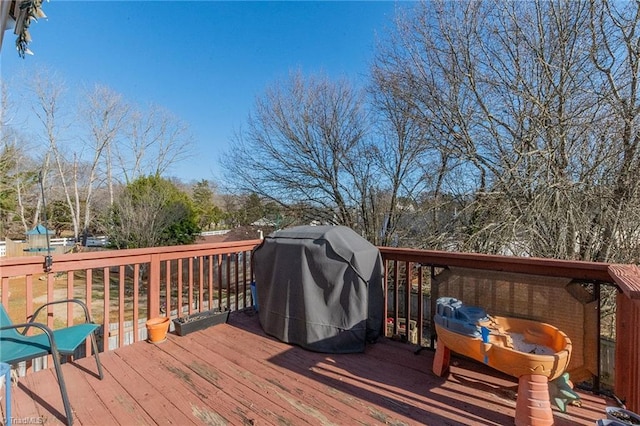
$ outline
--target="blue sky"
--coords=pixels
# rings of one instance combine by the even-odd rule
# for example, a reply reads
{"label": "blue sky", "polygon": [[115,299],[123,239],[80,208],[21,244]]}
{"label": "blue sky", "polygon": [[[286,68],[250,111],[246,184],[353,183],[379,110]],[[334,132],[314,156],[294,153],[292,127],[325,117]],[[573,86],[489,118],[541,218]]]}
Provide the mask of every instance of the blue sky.
{"label": "blue sky", "polygon": [[403,5],[389,1],[372,2],[294,1],[289,2],[147,1],[82,1],[52,0],[42,6],[48,18],[31,25],[33,57],[19,58],[14,47],[15,36],[7,31],[1,53],[1,74],[5,80],[43,66],[55,70],[70,89],[81,86],[106,85],[129,101],[142,105],[153,103],[163,106],[189,124],[194,137],[196,156],[174,168],[170,174],[183,180],[208,179],[218,182],[222,175],[219,165],[220,154],[229,148],[232,134],[245,123],[255,100],[274,81],[287,77],[291,71],[300,70],[305,74],[324,73],[331,77],[345,77],[356,83],[364,81],[374,54],[376,41],[387,36],[393,25],[396,8]]}

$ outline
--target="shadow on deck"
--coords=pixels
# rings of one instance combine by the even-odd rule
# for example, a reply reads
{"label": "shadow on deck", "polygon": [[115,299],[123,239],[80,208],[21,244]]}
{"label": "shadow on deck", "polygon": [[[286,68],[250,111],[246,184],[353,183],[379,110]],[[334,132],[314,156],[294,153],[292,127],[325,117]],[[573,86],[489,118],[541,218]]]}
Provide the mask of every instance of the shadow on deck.
{"label": "shadow on deck", "polygon": [[[373,345],[368,345],[365,353],[340,355],[315,353],[283,343],[264,334],[253,309],[231,313],[228,323],[182,337],[171,334],[165,342],[157,345],[141,342],[101,355],[106,377],[101,381],[96,377],[93,357],[63,365],[76,425],[134,424],[281,425],[315,424],[320,425],[386,424],[399,425],[513,425],[517,380],[475,362],[454,357],[449,378],[445,380],[430,372],[434,353],[426,349],[415,355],[415,346],[384,339]],[[53,370],[46,370],[20,378],[18,386],[13,388],[13,423],[60,424],[66,422],[61,399]],[[582,407],[570,406],[565,414],[554,408],[555,425],[591,425],[604,416],[604,407],[612,404],[602,397],[582,392]]]}

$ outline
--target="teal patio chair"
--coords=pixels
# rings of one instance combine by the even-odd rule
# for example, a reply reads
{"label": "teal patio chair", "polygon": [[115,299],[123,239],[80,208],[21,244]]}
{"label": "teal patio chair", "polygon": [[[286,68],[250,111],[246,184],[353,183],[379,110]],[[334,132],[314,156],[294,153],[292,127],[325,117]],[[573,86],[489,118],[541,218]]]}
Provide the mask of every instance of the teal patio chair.
{"label": "teal patio chair", "polygon": [[[94,354],[96,360],[99,379],[103,378],[102,366],[100,362],[95,332],[99,325],[92,323],[86,304],[77,299],[67,299],[48,303],[38,308],[27,323],[13,324],[8,316],[4,306],[0,303],[0,362],[8,364],[14,364],[24,361],[32,360],[43,356],[52,355],[54,365],[61,393],[68,425],[71,426],[74,421],[62,372],[60,359],[62,355],[66,356],[73,355],[77,348],[90,337]],[[73,325],[62,329],[52,330],[44,324],[35,321],[39,313],[47,306],[61,303],[77,303],[83,308],[85,315],[85,323]],[[29,328],[36,328],[42,331],[41,335],[25,336]],[[22,329],[21,333],[17,329]]]}

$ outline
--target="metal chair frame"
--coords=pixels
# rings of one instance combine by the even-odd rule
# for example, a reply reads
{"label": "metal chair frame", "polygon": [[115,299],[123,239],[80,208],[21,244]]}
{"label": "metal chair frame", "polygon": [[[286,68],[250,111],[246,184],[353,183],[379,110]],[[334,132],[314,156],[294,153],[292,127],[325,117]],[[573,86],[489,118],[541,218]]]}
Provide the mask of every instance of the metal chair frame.
{"label": "metal chair frame", "polygon": [[[61,367],[60,359],[62,355],[66,356],[73,355],[78,347],[90,337],[100,379],[103,380],[103,372],[99,357],[99,354],[95,332],[100,326],[91,321],[89,311],[85,303],[77,299],[67,299],[50,302],[39,307],[26,323],[13,324],[8,316],[4,306],[0,303],[0,342],[2,346],[0,353],[0,362],[13,365],[23,361],[27,361],[44,356],[50,355],[52,356],[62,398],[68,425],[73,425],[73,416]],[[35,321],[39,313],[48,306],[61,303],[76,303],[83,308],[85,316],[85,323],[78,324],[55,330]],[[31,327],[41,330],[42,334],[31,336],[25,335]],[[17,329],[22,329],[21,333]]]}

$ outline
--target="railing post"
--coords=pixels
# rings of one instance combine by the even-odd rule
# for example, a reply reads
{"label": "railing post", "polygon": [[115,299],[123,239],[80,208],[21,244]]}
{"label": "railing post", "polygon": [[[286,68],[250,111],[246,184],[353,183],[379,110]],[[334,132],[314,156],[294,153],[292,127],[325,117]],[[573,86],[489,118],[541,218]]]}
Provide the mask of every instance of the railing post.
{"label": "railing post", "polygon": [[600,378],[602,374],[602,341],[601,337],[602,329],[601,321],[602,309],[601,302],[602,304],[601,291],[601,281],[595,281],[594,286],[594,292],[597,299],[597,303],[596,307],[597,311],[597,329],[596,342],[597,340],[596,352],[597,366],[596,371],[597,373],[593,379],[593,387],[596,392],[600,392]]}
{"label": "railing post", "polygon": [[616,337],[615,360],[615,394],[625,402],[627,409],[637,412],[640,408],[640,300],[629,299],[624,293],[618,293],[616,301]]}
{"label": "railing post", "polygon": [[432,349],[435,345],[436,335],[434,322],[434,316],[437,312],[437,299],[439,296],[438,287],[434,283],[436,282],[436,278],[435,267],[432,265],[430,265],[430,316],[429,320],[430,328],[430,346]]}
{"label": "railing post", "polygon": [[160,254],[152,254],[150,260],[148,280],[148,295],[147,293],[148,310],[147,315],[148,319],[160,316]]}

